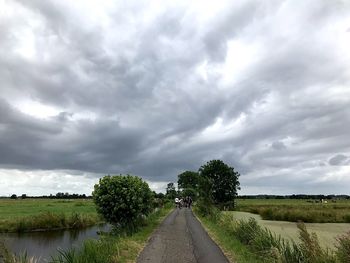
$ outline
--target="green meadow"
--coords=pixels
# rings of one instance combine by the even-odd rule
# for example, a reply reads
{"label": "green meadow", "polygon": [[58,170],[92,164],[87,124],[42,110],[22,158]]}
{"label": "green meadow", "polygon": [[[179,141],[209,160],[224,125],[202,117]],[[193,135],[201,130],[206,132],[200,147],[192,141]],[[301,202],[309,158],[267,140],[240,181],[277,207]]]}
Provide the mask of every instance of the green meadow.
{"label": "green meadow", "polygon": [[0,232],[21,232],[37,230],[43,230],[69,228],[76,228],[88,226],[96,224],[100,220],[97,214],[93,201],[89,199],[76,199],[72,200],[56,199],[19,199],[15,200],[9,199],[0,199]]}

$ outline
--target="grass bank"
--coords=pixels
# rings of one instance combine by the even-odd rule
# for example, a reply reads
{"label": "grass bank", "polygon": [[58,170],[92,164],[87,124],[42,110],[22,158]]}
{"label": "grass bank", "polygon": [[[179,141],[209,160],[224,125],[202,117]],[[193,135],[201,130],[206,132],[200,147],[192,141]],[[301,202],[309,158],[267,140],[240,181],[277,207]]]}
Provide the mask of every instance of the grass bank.
{"label": "grass bank", "polygon": [[68,251],[61,251],[60,255],[52,259],[52,263],[88,263],[93,262],[98,263],[131,262],[135,262],[139,254],[143,249],[152,233],[169,212],[173,209],[173,205],[166,205],[165,207],[154,212],[145,219],[138,231],[131,235],[121,234],[117,236],[110,235],[102,236],[100,240],[88,240],[84,243],[83,247],[79,250],[72,249]]}
{"label": "grass bank", "polygon": [[48,230],[68,228],[80,228],[93,225],[100,221],[96,211],[94,203],[90,200],[63,200],[41,199],[30,199],[18,200],[2,199],[0,202],[0,232],[21,232],[41,230]]}
{"label": "grass bank", "polygon": [[270,220],[296,222],[301,221],[307,223],[350,223],[350,200],[345,200],[329,201],[326,203],[316,203],[310,200],[280,199],[237,199],[237,211],[251,212],[252,213],[259,214],[264,220]]}

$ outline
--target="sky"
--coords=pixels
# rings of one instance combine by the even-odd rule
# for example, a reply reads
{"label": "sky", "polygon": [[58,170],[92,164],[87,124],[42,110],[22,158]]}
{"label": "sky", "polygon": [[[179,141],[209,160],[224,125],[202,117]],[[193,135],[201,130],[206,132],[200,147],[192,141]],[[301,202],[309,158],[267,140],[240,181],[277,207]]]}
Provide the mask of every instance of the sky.
{"label": "sky", "polygon": [[164,192],[167,182],[177,182],[177,175],[186,170],[196,171],[209,160],[220,159],[240,172],[241,194],[350,194],[350,1],[344,0],[282,0],[190,1],[142,0],[128,1],[0,0],[0,196],[15,194],[39,195],[62,192],[91,194],[93,187],[102,176],[109,174],[131,174],[143,177],[156,192]]}

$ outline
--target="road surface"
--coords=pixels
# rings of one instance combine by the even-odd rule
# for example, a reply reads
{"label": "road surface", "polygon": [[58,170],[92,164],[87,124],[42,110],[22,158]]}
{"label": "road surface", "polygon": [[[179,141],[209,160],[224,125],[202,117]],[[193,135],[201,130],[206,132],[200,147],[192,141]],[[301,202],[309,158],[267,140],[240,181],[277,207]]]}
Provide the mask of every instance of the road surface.
{"label": "road surface", "polygon": [[208,235],[199,222],[195,217],[190,209],[186,208],[173,210],[165,219],[160,226],[151,237],[148,243],[137,259],[137,263],[188,263],[192,262],[201,263],[225,263],[229,262],[220,249]]}

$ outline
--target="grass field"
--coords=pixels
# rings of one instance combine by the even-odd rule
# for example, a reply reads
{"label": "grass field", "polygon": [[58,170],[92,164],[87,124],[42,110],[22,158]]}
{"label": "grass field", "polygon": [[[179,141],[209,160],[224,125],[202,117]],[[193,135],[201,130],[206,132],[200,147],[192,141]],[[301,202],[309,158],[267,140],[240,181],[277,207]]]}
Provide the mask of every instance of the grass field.
{"label": "grass field", "polygon": [[88,199],[71,200],[43,199],[26,199],[22,200],[0,199],[0,232],[12,232],[29,231],[39,229],[68,228],[75,227],[81,227],[95,224],[99,219],[93,201]]}
{"label": "grass field", "polygon": [[263,219],[270,220],[283,221],[296,222],[300,221],[308,223],[350,223],[350,200],[336,200],[335,202],[329,201],[326,203],[315,203],[310,200],[282,199],[237,199],[237,211],[249,212],[260,215]]}

